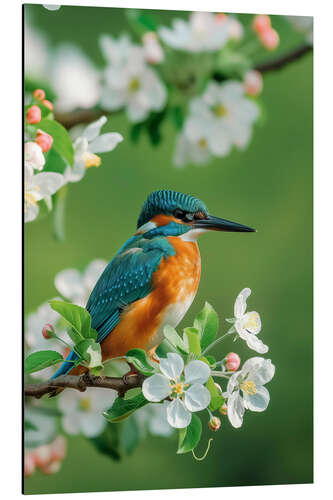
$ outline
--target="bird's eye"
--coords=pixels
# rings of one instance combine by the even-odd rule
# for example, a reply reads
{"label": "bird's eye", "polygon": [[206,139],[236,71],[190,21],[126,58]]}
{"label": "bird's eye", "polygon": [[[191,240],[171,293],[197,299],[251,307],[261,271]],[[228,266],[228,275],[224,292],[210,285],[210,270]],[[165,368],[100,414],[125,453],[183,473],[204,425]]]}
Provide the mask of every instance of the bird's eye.
{"label": "bird's eye", "polygon": [[178,208],[174,210],[173,215],[178,219],[179,219],[183,220],[186,216],[186,212]]}

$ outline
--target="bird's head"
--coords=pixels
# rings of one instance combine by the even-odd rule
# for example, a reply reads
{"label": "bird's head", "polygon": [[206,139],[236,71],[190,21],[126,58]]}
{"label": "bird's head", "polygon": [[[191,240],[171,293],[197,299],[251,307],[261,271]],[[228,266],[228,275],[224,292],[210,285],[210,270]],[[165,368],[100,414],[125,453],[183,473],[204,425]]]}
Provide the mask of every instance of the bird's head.
{"label": "bird's head", "polygon": [[252,232],[256,230],[250,227],[223,219],[210,215],[206,206],[202,201],[193,196],[169,190],[159,190],[150,194],[144,204],[141,210],[137,225],[137,234],[144,233],[145,237],[164,236],[181,236],[185,240],[191,241],[196,240],[199,234],[210,230],[219,231],[246,232]]}

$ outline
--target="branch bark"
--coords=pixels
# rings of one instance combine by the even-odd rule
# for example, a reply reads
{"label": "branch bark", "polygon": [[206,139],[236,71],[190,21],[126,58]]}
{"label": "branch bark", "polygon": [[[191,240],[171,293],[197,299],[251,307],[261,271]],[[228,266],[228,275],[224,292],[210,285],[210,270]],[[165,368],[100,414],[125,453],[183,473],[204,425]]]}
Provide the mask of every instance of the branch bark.
{"label": "branch bark", "polygon": [[119,396],[123,397],[128,390],[142,386],[143,381],[145,377],[140,374],[134,374],[126,375],[123,377],[117,377],[95,376],[88,371],[80,376],[68,375],[60,376],[53,380],[50,380],[43,383],[33,384],[26,384],[24,387],[24,392],[25,396],[30,396],[38,399],[42,397],[43,395],[53,393],[56,388],[72,388],[84,392],[88,387],[105,388],[116,390]]}
{"label": "branch bark", "polygon": [[308,44],[302,44],[302,45],[291,51],[281,56],[263,63],[257,65],[254,69],[262,73],[266,73],[272,71],[279,70],[291,63],[301,58],[306,54],[313,51],[313,47]]}

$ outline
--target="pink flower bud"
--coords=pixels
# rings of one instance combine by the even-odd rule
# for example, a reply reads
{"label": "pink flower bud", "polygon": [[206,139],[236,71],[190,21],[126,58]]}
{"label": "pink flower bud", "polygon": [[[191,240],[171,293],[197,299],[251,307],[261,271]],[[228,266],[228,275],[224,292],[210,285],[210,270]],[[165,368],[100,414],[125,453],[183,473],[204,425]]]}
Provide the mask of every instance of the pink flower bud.
{"label": "pink flower bud", "polygon": [[41,101],[45,99],[45,94],[44,90],[40,89],[36,89],[33,93],[33,97],[36,99]]}
{"label": "pink flower bud", "polygon": [[35,470],[35,463],[33,453],[29,451],[26,451],[24,457],[24,476],[27,477],[32,476]]}
{"label": "pink flower bud", "polygon": [[51,460],[54,461],[59,462],[64,459],[66,455],[67,447],[67,442],[64,436],[59,435],[53,442],[51,445]]}
{"label": "pink flower bud", "polygon": [[59,461],[54,461],[49,464],[40,468],[43,473],[48,475],[57,473],[61,467],[61,462]]}
{"label": "pink flower bud", "polygon": [[49,464],[51,460],[51,447],[48,445],[42,445],[37,448],[35,448],[33,453],[34,457],[35,465],[38,467],[43,467]]}
{"label": "pink flower bud", "polygon": [[45,339],[49,339],[53,337],[52,333],[54,333],[54,329],[52,325],[50,324],[45,324],[42,330],[42,334]]}
{"label": "pink flower bud", "polygon": [[35,124],[40,122],[41,118],[41,112],[40,108],[36,105],[32,105],[27,111],[26,116],[26,120],[28,124]]}
{"label": "pink flower bud", "polygon": [[52,146],[53,142],[53,140],[52,136],[40,130],[37,131],[37,136],[35,140],[35,141],[41,148],[43,152],[45,152],[49,151]]}
{"label": "pink flower bud", "polygon": [[215,20],[219,23],[223,24],[227,19],[227,15],[224,13],[217,13],[215,16]]}
{"label": "pink flower bud", "polygon": [[224,404],[219,408],[219,412],[223,415],[227,415],[227,406],[228,405]]}
{"label": "pink flower bud", "polygon": [[256,15],[253,20],[252,25],[254,31],[258,34],[259,34],[263,33],[271,28],[271,21],[270,16],[266,15]]}
{"label": "pink flower bud", "polygon": [[42,102],[42,104],[50,110],[52,111],[53,109],[53,105],[49,100],[45,99]]}
{"label": "pink flower bud", "polygon": [[261,93],[263,86],[263,81],[262,76],[260,72],[255,70],[251,70],[247,72],[246,73],[244,79],[244,88],[247,95],[251,96],[255,96]]}
{"label": "pink flower bud", "polygon": [[212,417],[211,418],[208,424],[210,430],[215,431],[215,432],[219,429],[221,425],[221,421],[219,417],[214,417],[216,416]]}
{"label": "pink flower bud", "polygon": [[275,50],[279,44],[279,36],[277,32],[277,31],[272,28],[265,31],[259,35],[261,41],[264,47],[269,50]]}
{"label": "pink flower bud", "polygon": [[238,354],[233,352],[231,352],[226,356],[225,361],[225,366],[228,372],[229,371],[237,371],[240,365],[240,358]]}

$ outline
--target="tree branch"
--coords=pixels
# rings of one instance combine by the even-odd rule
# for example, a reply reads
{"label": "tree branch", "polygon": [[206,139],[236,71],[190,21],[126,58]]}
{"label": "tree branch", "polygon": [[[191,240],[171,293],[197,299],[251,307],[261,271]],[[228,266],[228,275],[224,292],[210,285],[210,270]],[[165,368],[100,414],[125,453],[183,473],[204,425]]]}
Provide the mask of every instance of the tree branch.
{"label": "tree branch", "polygon": [[94,376],[88,371],[80,376],[68,375],[59,376],[55,379],[47,381],[43,383],[33,384],[25,384],[24,391],[25,396],[30,396],[40,399],[43,395],[53,393],[58,388],[72,388],[84,392],[88,387],[105,388],[116,390],[122,398],[127,391],[133,388],[141,387],[145,377],[140,374],[132,374],[121,377]]}
{"label": "tree branch", "polygon": [[308,53],[313,51],[313,47],[308,44],[302,44],[302,45],[284,55],[257,65],[254,69],[262,73],[266,73],[272,71],[278,70],[291,63],[299,59]]}
{"label": "tree branch", "polygon": [[[79,109],[69,112],[55,112],[55,119],[63,125],[67,129],[79,124],[88,124],[98,119],[103,115],[110,115],[111,112],[100,109]],[[302,44],[302,45],[279,57],[259,64],[254,68],[262,73],[278,70],[302,57],[313,50],[312,46],[308,44]]]}

